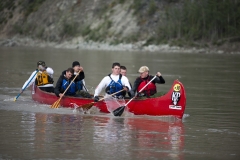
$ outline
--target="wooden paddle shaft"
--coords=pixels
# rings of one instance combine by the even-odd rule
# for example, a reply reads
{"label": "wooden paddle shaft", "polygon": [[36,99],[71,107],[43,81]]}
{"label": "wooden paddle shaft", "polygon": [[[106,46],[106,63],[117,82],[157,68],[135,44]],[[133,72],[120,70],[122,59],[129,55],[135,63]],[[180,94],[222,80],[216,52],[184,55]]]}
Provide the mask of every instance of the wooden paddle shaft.
{"label": "wooden paddle shaft", "polygon": [[[153,81],[156,77],[156,75],[144,86],[138,93],[142,92],[147,86],[147,85]],[[137,94],[133,97],[133,98],[128,101],[125,105],[126,106],[135,98]]]}
{"label": "wooden paddle shaft", "polygon": [[[118,93],[123,91],[125,89],[123,89],[110,95],[111,96],[112,96]],[[92,102],[88,104],[86,104],[88,108],[89,106],[87,105],[91,105],[91,107],[94,103],[98,103],[96,102]],[[103,100],[108,97],[103,97],[105,98],[101,98],[98,102]],[[84,105],[82,106],[80,106],[76,108],[81,108],[79,107],[86,108],[86,107],[82,107],[85,106],[86,105]]]}
{"label": "wooden paddle shaft", "polygon": [[[111,96],[112,96],[125,90],[123,89],[121,90],[116,92],[110,95]],[[98,101],[101,101],[105,99],[106,97],[104,98],[102,98]]]}

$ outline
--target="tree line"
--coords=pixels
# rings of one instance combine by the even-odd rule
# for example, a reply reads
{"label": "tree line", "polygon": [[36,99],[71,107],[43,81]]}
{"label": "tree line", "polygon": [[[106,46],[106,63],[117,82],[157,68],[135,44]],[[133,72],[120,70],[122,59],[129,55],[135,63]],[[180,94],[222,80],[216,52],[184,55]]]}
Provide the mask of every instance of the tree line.
{"label": "tree line", "polygon": [[213,42],[221,40],[239,40],[240,34],[240,1],[238,0],[187,0],[183,0],[180,6],[166,7],[165,14],[165,22],[160,24],[158,32],[158,37],[165,40],[176,39],[180,39],[188,41],[201,41],[201,40]]}

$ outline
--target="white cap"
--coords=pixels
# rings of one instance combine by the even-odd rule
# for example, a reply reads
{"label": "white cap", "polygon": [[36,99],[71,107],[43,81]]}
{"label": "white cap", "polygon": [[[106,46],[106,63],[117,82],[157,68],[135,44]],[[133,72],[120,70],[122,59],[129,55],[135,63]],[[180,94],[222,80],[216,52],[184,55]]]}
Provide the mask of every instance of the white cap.
{"label": "white cap", "polygon": [[144,66],[140,67],[140,68],[138,72],[141,73],[148,71],[149,71],[149,68],[147,66]]}

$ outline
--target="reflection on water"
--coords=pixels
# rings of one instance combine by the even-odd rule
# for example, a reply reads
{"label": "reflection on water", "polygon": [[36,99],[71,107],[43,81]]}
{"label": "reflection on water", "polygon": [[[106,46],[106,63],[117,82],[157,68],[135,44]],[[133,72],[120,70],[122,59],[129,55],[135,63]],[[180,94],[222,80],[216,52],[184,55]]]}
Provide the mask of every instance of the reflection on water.
{"label": "reflection on water", "polygon": [[[134,156],[137,159],[144,159],[161,157],[163,158],[170,157],[180,159],[182,159],[182,152],[184,145],[184,130],[183,123],[178,120],[171,120],[172,117],[165,118],[165,121],[158,118],[159,119],[146,119],[146,117],[136,118],[124,118],[102,117],[95,117],[95,131],[94,142],[101,142],[104,144],[108,143],[112,144],[119,143],[124,147],[120,150],[125,154]],[[111,148],[111,152],[118,152],[119,150],[118,148],[114,148],[114,144]]]}
{"label": "reflection on water", "polygon": [[156,157],[168,158],[172,157],[173,158],[182,159],[182,152],[184,145],[184,136],[183,138],[184,130],[183,123],[180,121],[166,121],[147,119],[129,119],[128,122],[129,127],[131,130],[135,130],[137,139],[137,145],[139,149],[138,157],[141,158]]}
{"label": "reflection on water", "polygon": [[[116,159],[130,158],[135,159],[144,159],[153,158],[155,159],[159,157],[166,158],[182,159],[183,155],[184,141],[184,129],[182,121],[171,120],[171,118],[165,118],[165,120],[157,119],[150,119],[146,117],[130,118],[117,118],[105,116],[91,116],[69,115],[50,114],[38,113],[25,113],[20,116],[18,121],[15,121],[14,126],[5,128],[5,130],[10,132],[1,132],[0,137],[8,139],[8,141],[1,141],[0,149],[4,152],[0,152],[5,156],[10,155],[14,158],[44,158],[43,155],[50,155],[54,158],[79,158],[79,154],[86,158],[94,159],[97,158],[112,159],[112,157],[116,157]],[[19,150],[13,152],[4,150],[2,149],[11,147],[13,146]],[[8,133],[18,133],[13,136],[19,135],[17,139]],[[7,111],[12,115],[17,113],[13,111]]]}

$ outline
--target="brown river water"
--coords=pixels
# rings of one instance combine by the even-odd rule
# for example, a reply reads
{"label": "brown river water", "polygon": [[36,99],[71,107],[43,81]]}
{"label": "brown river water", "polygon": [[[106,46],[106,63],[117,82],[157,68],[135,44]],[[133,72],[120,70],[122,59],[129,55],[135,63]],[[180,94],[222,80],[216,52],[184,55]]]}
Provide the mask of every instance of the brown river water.
{"label": "brown river water", "polygon": [[[201,159],[240,159],[240,55],[222,54],[193,54],[137,52],[93,51],[41,48],[2,48],[0,50],[0,71],[1,75],[0,86],[0,159],[89,159],[164,159],[168,160]],[[187,102],[184,118],[181,120],[171,117],[133,116],[114,117],[110,114],[104,114],[94,110],[89,114],[83,114],[67,108],[52,109],[47,105],[36,103],[31,98],[31,90],[26,90],[15,103],[13,98],[20,93],[20,89],[29,76],[36,68],[37,60],[44,60],[48,66],[54,69],[54,79],[56,83],[61,72],[71,66],[73,61],[78,60],[84,68],[86,85],[91,93],[105,75],[111,72],[111,66],[113,62],[119,62],[128,68],[127,76],[132,84],[137,75],[139,67],[146,64],[150,69],[150,73],[154,74],[159,70],[167,82],[158,86],[159,91],[167,92],[175,79],[179,79],[186,88]]]}

